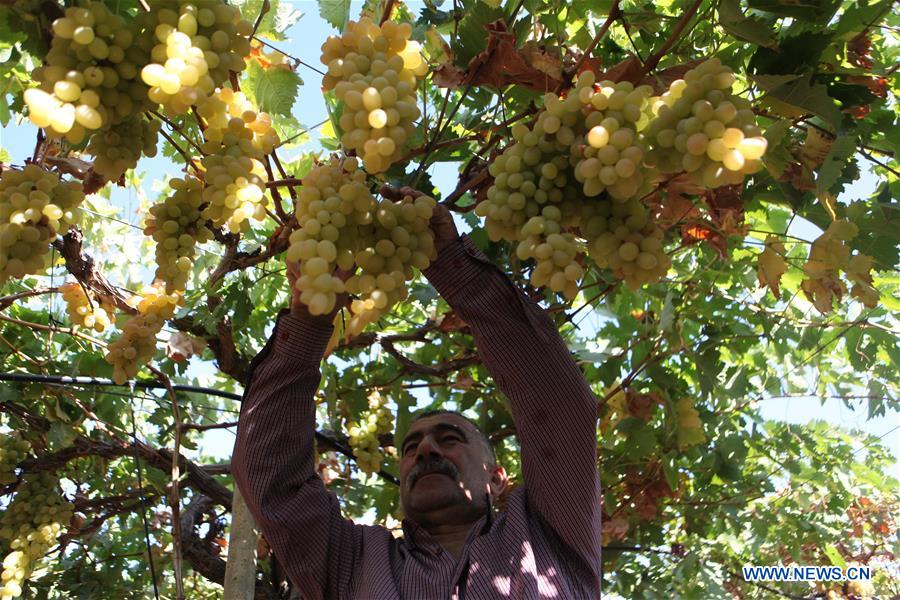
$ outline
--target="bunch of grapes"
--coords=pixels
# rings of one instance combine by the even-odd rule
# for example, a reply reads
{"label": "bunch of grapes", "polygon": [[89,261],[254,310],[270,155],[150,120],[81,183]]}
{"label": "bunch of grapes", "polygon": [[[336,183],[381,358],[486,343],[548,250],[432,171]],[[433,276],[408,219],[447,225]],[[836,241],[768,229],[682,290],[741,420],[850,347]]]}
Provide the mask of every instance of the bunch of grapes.
{"label": "bunch of grapes", "polygon": [[30,450],[30,445],[18,432],[13,431],[6,433],[0,433],[0,486],[4,486],[17,481],[16,471],[17,465],[23,461],[27,456]]}
{"label": "bunch of grapes", "polygon": [[[416,198],[406,196],[396,203],[388,200],[377,201],[366,185],[365,175],[356,158],[348,157],[342,161],[333,156],[330,162],[313,168],[304,180],[295,212],[299,228],[291,234],[288,260],[300,263],[300,273],[295,286],[301,293],[300,298],[313,314],[326,314],[332,311],[338,294],[345,292],[358,296],[352,303],[348,334],[358,333],[408,293],[405,282],[413,277],[413,268],[424,269],[434,256],[434,239],[429,224],[435,204],[434,199],[423,196]],[[335,269],[352,270],[355,264],[360,270],[344,282],[334,274]]]}
{"label": "bunch of grapes", "polygon": [[412,29],[409,24],[399,24],[388,21],[379,26],[367,17],[357,22],[350,22],[342,36],[330,36],[322,46],[321,62],[327,67],[327,73],[323,79],[323,90],[334,89],[336,97],[345,104],[339,123],[342,133],[341,142],[346,150],[353,150],[362,156],[365,168],[370,174],[384,171],[401,156],[401,151],[413,129],[413,123],[420,115],[416,100],[417,78],[424,76],[428,70],[418,43],[409,40]]}
{"label": "bunch of grapes", "polygon": [[39,127],[43,127],[51,137],[64,137],[72,144],[80,144],[88,133],[119,121],[148,108],[147,89],[138,76],[139,68],[150,60],[150,47],[143,32],[150,18],[149,13],[142,13],[129,22],[109,10],[103,2],[90,1],[83,7],[68,7],[64,16],[55,20],[52,25],[53,38],[43,66],[36,68],[32,75],[41,86],[24,91],[24,98],[32,122]]}
{"label": "bunch of grapes", "polygon": [[647,158],[663,173],[689,172],[696,183],[710,188],[741,183],[745,175],[758,172],[762,167],[761,159],[766,149],[767,142],[754,122],[754,115],[748,100],[734,95],[731,90],[735,79],[733,72],[716,58],[712,58],[686,73],[684,78],[672,82],[668,90],[654,104],[655,118],[650,121],[646,134],[653,149]]}
{"label": "bunch of grapes", "polygon": [[598,266],[612,269],[615,275],[624,281],[629,288],[634,290],[647,283],[657,281],[666,274],[672,262],[663,250],[663,231],[651,220],[648,209],[636,198],[625,202],[602,202],[590,205],[586,208],[584,217],[591,234],[589,245],[590,256]]}
{"label": "bunch of grapes", "polygon": [[156,259],[157,265],[156,278],[165,282],[166,290],[169,294],[186,289],[187,281],[192,268],[197,244],[210,241],[213,236],[202,215],[202,182],[192,177],[182,179],[174,178],[168,183],[174,192],[162,201],[150,207],[150,216],[147,220],[144,233],[156,240]]}
{"label": "bunch of grapes", "polygon": [[141,365],[145,364],[153,357],[156,347],[156,336],[161,330],[166,320],[171,319],[183,301],[180,293],[167,294],[159,287],[148,286],[141,291],[141,296],[137,307],[138,313],[125,323],[121,337],[109,344],[105,359],[114,367],[113,380],[120,385],[136,376]]}
{"label": "bunch of grapes", "polygon": [[337,295],[345,291],[345,284],[334,273],[336,267],[348,271],[353,268],[359,240],[359,227],[371,223],[376,209],[376,202],[366,184],[364,172],[358,168],[358,160],[350,156],[342,161],[334,157],[327,163],[314,167],[304,179],[294,213],[300,228],[291,233],[286,259],[300,264],[300,275],[295,286],[301,293],[301,301],[308,306],[312,315],[328,314],[333,310]]}
{"label": "bunch of grapes", "polygon": [[88,328],[100,333],[110,326],[111,322],[108,312],[100,304],[95,305],[96,300],[89,297],[81,285],[77,282],[67,282],[60,286],[60,290],[66,303],[67,311],[70,320],[73,324]]}
{"label": "bunch of grapes", "polygon": [[206,205],[202,214],[204,219],[209,219],[215,227],[225,227],[231,232],[236,233],[248,231],[250,217],[260,221],[266,218],[267,198],[265,194],[266,169],[260,161],[246,156],[241,145],[233,145],[222,149],[219,153],[206,156],[202,159],[202,165],[206,170],[205,179],[206,185],[202,193],[202,199]]}
{"label": "bunch of grapes", "polygon": [[348,428],[349,442],[360,469],[366,473],[371,474],[379,471],[384,457],[378,437],[390,434],[393,430],[393,416],[385,398],[376,391],[369,395],[368,403],[369,409],[360,415],[360,421],[356,423],[351,422]]}
{"label": "bunch of grapes", "polygon": [[[207,122],[204,130],[205,144],[203,150],[211,154],[218,152],[222,148],[240,144],[246,156],[260,160],[265,155],[271,153],[279,143],[278,136],[272,126],[271,116],[264,112],[256,113],[253,106],[243,93],[234,91],[229,88],[220,88],[212,95],[199,102],[197,106],[198,114]],[[249,146],[242,140],[250,140]]]}
{"label": "bunch of grapes", "polygon": [[71,224],[76,224],[80,218],[80,212],[76,209],[85,197],[81,187],[75,182],[61,182],[57,174],[45,171],[35,164],[27,164],[23,170],[6,170],[0,176],[0,285],[10,278],[20,278],[28,274],[37,273],[46,268],[50,242],[55,238],[58,232],[65,232]]}
{"label": "bunch of grapes", "polygon": [[0,598],[5,600],[20,597],[23,592],[22,586],[31,574],[35,563],[41,559],[57,541],[61,532],[70,522],[74,506],[59,493],[58,481],[50,472],[29,473],[16,489],[13,497],[0,517],[0,555],[4,556],[0,578]]}
{"label": "bunch of grapes", "polygon": [[[603,81],[596,86],[586,86],[579,88],[578,96],[588,112],[584,120],[585,133],[582,143],[573,145],[573,152],[576,157],[574,173],[576,179],[583,184],[584,196],[593,197],[606,191],[611,198],[618,201],[625,201],[639,194],[647,181],[644,164],[645,149],[641,133],[649,121],[648,113],[652,88],[645,86],[635,88],[631,83]],[[586,72],[583,77],[589,82],[593,77],[592,72]],[[555,104],[550,104],[546,110],[551,111]]]}
{"label": "bunch of grapes", "polygon": [[351,317],[347,325],[349,335],[355,335],[363,331],[367,325],[375,321],[392,306],[407,297],[409,288],[404,284],[414,276],[413,268],[425,269],[435,255],[433,232],[429,224],[436,203],[434,199],[426,196],[416,197],[406,196],[398,201],[383,200],[378,203],[372,225],[363,228],[361,249],[355,254],[355,262],[361,271],[346,281],[347,292],[358,296],[350,304]]}
{"label": "bunch of grapes", "polygon": [[157,149],[157,137],[161,125],[160,121],[143,119],[140,115],[134,115],[116,124],[109,125],[91,135],[85,151],[94,156],[93,169],[111,181],[116,181],[129,169],[134,168],[142,154],[148,157],[155,157]]}
{"label": "bunch of grapes", "polygon": [[156,0],[150,3],[154,9],[152,13],[153,35],[156,42],[151,51],[151,58],[141,71],[141,79],[149,87],[148,96],[152,102],[163,105],[171,115],[184,114],[201,99],[212,94],[216,87],[228,80],[229,72],[241,72],[245,67],[244,57],[250,53],[249,38],[253,30],[253,25],[241,17],[240,10],[219,0]]}

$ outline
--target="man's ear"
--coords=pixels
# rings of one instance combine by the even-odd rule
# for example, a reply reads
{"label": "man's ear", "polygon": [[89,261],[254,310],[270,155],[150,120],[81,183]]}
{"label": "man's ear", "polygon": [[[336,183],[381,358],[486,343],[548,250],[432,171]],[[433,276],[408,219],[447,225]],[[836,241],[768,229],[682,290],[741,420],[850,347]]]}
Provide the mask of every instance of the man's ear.
{"label": "man's ear", "polygon": [[495,498],[500,496],[505,490],[508,484],[508,477],[503,466],[499,465],[492,468],[491,478],[488,484],[490,489],[491,496]]}

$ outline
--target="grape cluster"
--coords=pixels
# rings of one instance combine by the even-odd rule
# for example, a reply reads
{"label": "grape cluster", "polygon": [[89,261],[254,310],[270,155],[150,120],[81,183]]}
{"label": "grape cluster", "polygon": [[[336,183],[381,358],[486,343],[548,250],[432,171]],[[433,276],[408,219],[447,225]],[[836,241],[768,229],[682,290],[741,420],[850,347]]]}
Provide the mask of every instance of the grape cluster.
{"label": "grape cluster", "polygon": [[88,328],[100,333],[110,326],[111,322],[108,312],[100,304],[95,305],[96,300],[89,297],[81,285],[77,282],[67,282],[60,286],[60,290],[66,303],[67,311],[70,320],[73,324]]}
{"label": "grape cluster", "polygon": [[[586,86],[579,88],[578,98],[586,107],[583,143],[572,146],[578,160],[574,166],[575,179],[583,184],[584,196],[593,197],[606,191],[613,200],[624,201],[634,197],[643,189],[646,182],[644,163],[645,150],[641,132],[649,122],[648,112],[652,90],[649,86],[634,87],[631,83],[604,81],[596,86]],[[547,104],[547,111],[551,112],[560,102]],[[592,73],[586,72],[585,84],[592,79]]]}
{"label": "grape cluster", "polygon": [[433,198],[422,196],[415,198],[407,195],[398,201],[383,200],[378,203],[372,225],[363,229],[362,246],[355,256],[355,262],[360,272],[346,282],[347,292],[358,296],[350,304],[351,317],[347,325],[348,331],[352,336],[362,332],[367,325],[375,321],[393,305],[407,297],[408,291],[405,282],[413,277],[413,268],[425,269],[435,255],[433,232],[428,226],[436,203]]}
{"label": "grape cluster", "polygon": [[[430,197],[405,197],[398,201],[377,201],[366,185],[365,174],[359,167],[357,159],[350,157],[341,161],[335,157],[328,163],[315,167],[304,180],[295,212],[299,228],[291,234],[288,260],[300,263],[300,276],[295,284],[311,314],[327,314],[333,310],[337,295],[345,291],[358,297],[351,302],[348,332],[352,335],[360,332],[394,304],[407,296],[406,281],[413,277],[413,268],[424,269],[434,256],[433,233],[428,225],[436,202]],[[349,272],[356,265],[360,270],[344,282],[334,274],[336,267]]]}
{"label": "grape cluster", "polygon": [[4,556],[0,576],[0,598],[6,600],[21,596],[23,583],[31,574],[35,563],[44,557],[57,540],[60,534],[70,521],[73,513],[73,505],[59,493],[58,482],[50,472],[29,473],[16,489],[13,497],[0,516],[0,555]]}
{"label": "grape cluster", "polygon": [[266,215],[267,198],[265,194],[265,185],[266,175],[264,166],[258,160],[246,156],[239,145],[233,145],[218,153],[206,156],[201,160],[206,171],[205,178],[206,184],[201,196],[206,206],[203,211],[203,218],[211,220],[215,227],[224,227],[234,233],[243,232],[249,229],[249,218],[263,220]]}
{"label": "grape cluster", "polygon": [[393,416],[385,398],[376,391],[369,395],[368,403],[369,409],[361,414],[359,423],[351,422],[348,428],[349,442],[360,469],[366,473],[371,474],[379,471],[384,458],[379,437],[389,434],[393,431]]}
{"label": "grape cluster", "polygon": [[206,141],[203,147],[204,151],[211,154],[235,145],[240,145],[244,155],[259,160],[273,151],[279,142],[277,134],[272,126],[271,116],[264,112],[256,113],[253,106],[243,93],[234,91],[229,88],[221,88],[197,104],[197,111],[207,124],[203,133]]}
{"label": "grape cluster", "polygon": [[30,450],[30,445],[18,432],[12,431],[7,433],[0,433],[0,486],[7,485],[13,483],[17,480],[16,471],[17,465],[23,461],[27,456]]}
{"label": "grape cluster", "polygon": [[162,201],[150,207],[150,216],[147,220],[144,231],[145,235],[151,236],[157,244],[156,251],[156,278],[165,282],[167,294],[185,290],[192,267],[197,245],[210,241],[213,236],[202,215],[202,182],[194,178],[173,179],[168,183],[174,192]]}
{"label": "grape cluster", "polygon": [[663,231],[651,220],[647,208],[636,198],[627,202],[599,203],[588,205],[585,211],[590,230],[589,254],[598,266],[612,269],[615,275],[624,281],[629,288],[634,290],[647,283],[657,281],[666,274],[672,263],[663,248]]}
{"label": "grape cluster", "polygon": [[161,330],[166,320],[171,319],[174,315],[176,310],[183,302],[181,294],[177,293],[168,294],[158,287],[147,287],[142,290],[137,308],[138,314],[129,319],[123,327],[122,336],[109,344],[105,358],[114,368],[112,379],[120,385],[136,376],[141,365],[145,364],[153,357],[156,347],[156,336]]}
{"label": "grape cluster", "polygon": [[76,224],[81,217],[77,207],[84,200],[84,193],[76,182],[61,182],[57,174],[45,171],[35,164],[27,164],[23,170],[6,170],[0,176],[0,285],[10,278],[20,278],[28,274],[34,274],[46,268],[50,242],[55,238],[58,232],[65,232],[71,224]]}
{"label": "grape cluster", "polygon": [[364,172],[358,169],[358,161],[350,156],[342,161],[333,156],[328,163],[314,167],[304,179],[296,205],[295,214],[299,227],[291,233],[286,259],[300,264],[300,274],[295,286],[301,293],[300,300],[308,306],[312,315],[328,314],[333,310],[337,295],[345,291],[344,281],[334,275],[335,267],[348,271],[353,268],[358,244],[358,227],[372,223],[377,203],[366,185]]}
{"label": "grape cluster", "polygon": [[735,77],[730,68],[713,58],[687,72],[684,77],[671,83],[668,90],[654,104],[655,118],[650,121],[647,132],[653,150],[647,158],[663,173],[689,172],[696,183],[711,188],[742,183],[744,175],[758,172],[762,167],[761,159],[766,149],[767,142],[756,125],[749,101],[731,93]]}
{"label": "grape cluster", "polygon": [[39,127],[43,127],[51,137],[64,137],[72,144],[80,144],[88,133],[119,121],[148,108],[147,89],[138,77],[140,67],[150,61],[150,48],[143,31],[151,18],[149,13],[141,13],[129,22],[109,10],[101,1],[89,1],[82,7],[68,7],[63,16],[52,23],[53,38],[43,66],[36,68],[32,75],[40,86],[25,91],[24,98],[32,122]]}
{"label": "grape cluster", "polygon": [[253,30],[252,24],[241,18],[240,10],[219,0],[155,0],[154,4],[152,33],[155,43],[151,51],[151,59],[141,70],[141,79],[149,87],[148,96],[152,102],[163,105],[171,115],[184,114],[201,99],[212,94],[217,86],[228,80],[229,71],[240,72],[245,68],[244,57],[250,53],[249,38]]}
{"label": "grape cluster", "polygon": [[323,79],[323,90],[334,90],[336,97],[344,103],[344,109],[339,121],[342,132],[341,142],[346,150],[355,151],[362,156],[365,168],[370,174],[384,171],[400,157],[402,148],[413,130],[413,124],[420,114],[416,101],[417,78],[426,75],[427,65],[423,59],[419,44],[409,40],[412,29],[409,24],[399,24],[388,21],[379,26],[367,17],[357,22],[350,22],[342,36],[330,36],[322,46],[321,62],[327,67],[327,73]]}
{"label": "grape cluster", "polygon": [[147,120],[136,114],[116,124],[109,125],[91,135],[85,151],[94,156],[93,169],[110,181],[117,181],[127,170],[135,167],[142,154],[148,157],[155,157],[157,149],[157,138],[161,123],[156,120]]}

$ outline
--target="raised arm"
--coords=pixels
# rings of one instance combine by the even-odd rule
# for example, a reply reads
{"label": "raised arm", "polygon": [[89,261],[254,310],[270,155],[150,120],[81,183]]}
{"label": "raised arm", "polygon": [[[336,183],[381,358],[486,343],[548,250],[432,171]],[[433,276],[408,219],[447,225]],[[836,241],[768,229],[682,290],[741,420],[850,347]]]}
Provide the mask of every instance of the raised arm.
{"label": "raised arm", "polygon": [[232,470],[236,483],[257,523],[289,576],[305,598],[336,598],[349,596],[353,576],[360,561],[362,528],[342,518],[336,496],[329,492],[315,470],[315,395],[320,379],[319,365],[332,331],[330,320],[295,313],[281,315],[267,345],[253,361],[250,383],[244,397],[232,461]]}
{"label": "raised arm", "polygon": [[530,504],[563,541],[600,577],[600,493],[596,448],[596,425],[597,401],[550,318],[542,309],[516,289],[510,280],[480,252],[468,236],[458,237],[447,212],[431,221],[440,255],[424,273],[436,289],[470,326],[484,364],[499,387],[509,399],[520,445],[526,491]]}

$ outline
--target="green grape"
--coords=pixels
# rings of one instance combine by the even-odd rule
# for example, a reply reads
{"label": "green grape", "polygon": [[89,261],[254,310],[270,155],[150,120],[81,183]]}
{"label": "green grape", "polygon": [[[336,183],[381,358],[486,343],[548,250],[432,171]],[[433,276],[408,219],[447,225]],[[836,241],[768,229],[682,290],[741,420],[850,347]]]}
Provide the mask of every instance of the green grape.
{"label": "green grape", "polygon": [[185,291],[196,252],[196,245],[210,241],[214,235],[207,226],[201,210],[203,199],[202,184],[199,180],[190,177],[183,179],[173,179],[168,183],[174,192],[162,201],[150,207],[150,216],[147,220],[144,233],[153,238],[156,243],[156,278],[165,282],[166,292],[170,294],[180,291]]}
{"label": "green grape", "polygon": [[265,183],[266,177],[265,169],[260,161],[245,154],[247,148],[241,145],[234,145],[223,149],[218,153],[203,157],[202,163],[206,171],[206,186],[203,191],[203,200],[207,205],[203,212],[203,218],[211,220],[215,227],[225,227],[230,231],[235,233],[247,231],[249,227],[249,219],[263,220],[266,216],[266,206],[268,202]]}
{"label": "green grape", "polygon": [[375,391],[370,394],[368,402],[368,410],[362,413],[358,422],[350,422],[347,428],[349,438],[349,442],[360,469],[368,475],[379,471],[385,454],[382,450],[379,437],[393,433],[393,416],[385,398]]}
{"label": "green grape", "polygon": [[78,207],[85,197],[80,186],[74,182],[61,182],[58,175],[45,171],[35,164],[27,164],[23,170],[5,170],[0,177],[0,285],[11,278],[15,279],[40,272],[48,266],[49,244],[60,233],[65,233],[71,225],[79,223],[81,215]]}
{"label": "green grape", "polygon": [[653,103],[654,118],[649,123],[647,135],[653,148],[647,159],[665,173],[689,172],[695,183],[711,189],[724,185],[740,185],[745,175],[758,172],[762,167],[761,159],[766,149],[766,139],[754,122],[754,115],[747,100],[731,93],[735,77],[731,70],[714,57],[687,72],[684,78],[671,83],[667,92]]}
{"label": "green grape", "polygon": [[0,433],[0,485],[4,486],[13,483],[17,480],[16,471],[17,465],[23,461],[27,456],[30,449],[28,442],[18,432],[12,431],[7,433]]}
{"label": "green grape", "polygon": [[139,116],[133,116],[115,124],[109,125],[92,134],[85,151],[95,157],[93,169],[111,181],[117,181],[127,170],[135,167],[142,153],[149,157],[155,156],[157,149],[157,137],[161,123],[156,120],[149,121]]}
{"label": "green grape", "polygon": [[82,286],[77,282],[67,282],[60,286],[60,290],[66,303],[68,317],[73,324],[88,328],[100,333],[110,326],[111,322],[108,312],[99,303],[95,305],[96,300],[89,297]]}
{"label": "green grape", "polygon": [[151,0],[152,20],[150,30],[153,42],[150,59],[141,69],[140,78],[149,88],[147,94],[152,103],[161,104],[170,115],[184,114],[206,97],[212,95],[217,87],[228,81],[229,72],[240,72],[247,66],[244,59],[251,51],[249,39],[253,31],[253,25],[241,17],[240,10],[219,0]]}
{"label": "green grape", "polygon": [[137,307],[138,313],[127,321],[122,329],[122,336],[110,343],[105,358],[114,368],[112,379],[118,384],[122,384],[136,376],[140,367],[152,359],[156,349],[156,336],[161,330],[166,320],[171,319],[183,301],[180,292],[168,294],[158,287],[148,286],[141,291]]}
{"label": "green grape", "polygon": [[424,61],[418,43],[408,40],[413,28],[408,24],[398,24],[388,20],[379,26],[366,16],[358,22],[349,22],[343,36],[330,36],[322,46],[321,62],[327,67],[327,73],[323,79],[323,90],[334,90],[336,97],[345,104],[339,125],[343,131],[341,142],[346,150],[354,151],[362,157],[366,171],[373,173],[384,171],[400,158],[402,149],[413,130],[413,123],[420,115],[416,100],[416,92],[419,80],[427,73],[427,65]]}
{"label": "green grape", "polygon": [[73,513],[73,505],[60,494],[58,480],[49,472],[42,471],[27,474],[16,488],[11,499],[0,516],[0,554],[3,558],[0,576],[0,597],[4,600],[20,597],[23,593],[23,584],[31,575],[35,566],[56,543],[64,528],[68,526]]}

